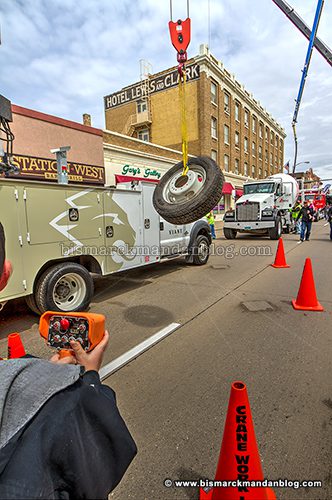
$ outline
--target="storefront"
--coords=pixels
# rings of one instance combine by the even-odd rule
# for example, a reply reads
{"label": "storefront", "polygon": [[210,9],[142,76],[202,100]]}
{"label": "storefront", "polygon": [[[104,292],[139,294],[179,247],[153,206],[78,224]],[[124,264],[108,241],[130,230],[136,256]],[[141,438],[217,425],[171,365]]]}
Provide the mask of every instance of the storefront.
{"label": "storefront", "polygon": [[104,185],[105,179],[103,149],[103,134],[102,130],[89,126],[18,106],[12,104],[13,122],[9,124],[15,137],[13,147],[13,162],[19,169],[18,178],[42,181],[57,181],[57,167],[55,155],[50,150],[65,146],[71,146],[68,152],[69,182],[97,185]]}

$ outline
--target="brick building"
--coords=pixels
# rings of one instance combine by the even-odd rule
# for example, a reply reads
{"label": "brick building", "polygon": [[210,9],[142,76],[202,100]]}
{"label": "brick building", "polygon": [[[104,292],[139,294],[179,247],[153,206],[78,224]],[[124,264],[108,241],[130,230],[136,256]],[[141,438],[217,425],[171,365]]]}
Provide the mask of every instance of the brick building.
{"label": "brick building", "polygon": [[[275,173],[282,172],[284,160],[284,145],[285,131],[235,77],[224,68],[223,64],[211,55],[206,45],[201,45],[199,55],[189,60],[187,66],[186,104],[188,131],[189,153],[193,155],[208,155],[215,159],[224,171],[229,185],[227,195],[230,195],[231,188],[241,188],[247,178],[262,178]],[[173,67],[154,75],[145,75],[140,81],[104,97],[106,129],[176,150],[181,150],[181,131],[179,97],[177,81],[177,68]]]}

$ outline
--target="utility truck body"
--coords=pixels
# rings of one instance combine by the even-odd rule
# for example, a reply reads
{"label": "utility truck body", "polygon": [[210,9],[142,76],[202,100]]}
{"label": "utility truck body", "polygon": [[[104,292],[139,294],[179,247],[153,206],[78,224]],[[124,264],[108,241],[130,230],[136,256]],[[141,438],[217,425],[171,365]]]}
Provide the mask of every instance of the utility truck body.
{"label": "utility truck body", "polygon": [[295,179],[291,176],[287,174],[275,174],[264,179],[245,183],[243,195],[236,201],[235,208],[227,211],[224,217],[224,234],[227,239],[231,239],[235,238],[238,232],[243,233],[247,233],[268,234],[271,239],[279,239],[283,230],[288,233],[293,225],[293,220],[289,211],[294,205],[299,193],[299,188]]}
{"label": "utility truck body", "polygon": [[90,273],[105,275],[160,262],[168,258],[184,255],[188,261],[198,265],[207,263],[211,240],[210,229],[206,219],[185,225],[174,225],[162,220],[152,206],[153,183],[136,182],[119,184],[116,188],[70,185],[12,179],[0,179],[0,211],[6,239],[6,257],[12,262],[13,272],[8,284],[0,293],[0,305],[16,297],[25,297],[30,308],[39,314],[47,310],[71,311],[87,309],[93,296],[93,281]]}

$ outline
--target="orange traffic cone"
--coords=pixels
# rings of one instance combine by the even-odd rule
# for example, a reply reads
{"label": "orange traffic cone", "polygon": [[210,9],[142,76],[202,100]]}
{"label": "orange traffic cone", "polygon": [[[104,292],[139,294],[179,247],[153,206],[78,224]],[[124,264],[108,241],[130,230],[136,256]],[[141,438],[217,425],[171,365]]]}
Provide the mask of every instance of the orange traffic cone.
{"label": "orange traffic cone", "polygon": [[317,299],[315,285],[313,275],[311,259],[307,257],[305,263],[301,280],[300,286],[296,300],[293,299],[292,302],[294,309],[299,310],[320,311],[324,310],[323,306],[319,303]]}
{"label": "orange traffic cone", "polygon": [[8,343],[8,359],[20,358],[26,354],[22,341],[20,337],[19,333],[11,333],[13,334],[9,334],[7,339]]}
{"label": "orange traffic cone", "polygon": [[286,262],[284,249],[282,237],[281,239],[280,237],[278,245],[275,259],[274,264],[270,264],[273,266],[271,267],[280,268],[288,268],[290,267]]}
{"label": "orange traffic cone", "polygon": [[[223,482],[226,481],[263,481],[264,478],[257,445],[246,387],[243,382],[233,382],[231,390],[227,415],[219,459],[215,476],[215,480]],[[215,487],[211,490],[207,492],[200,488],[200,500],[275,500],[276,497],[272,489],[264,487],[249,487],[240,484],[230,487],[226,484],[221,487]]]}

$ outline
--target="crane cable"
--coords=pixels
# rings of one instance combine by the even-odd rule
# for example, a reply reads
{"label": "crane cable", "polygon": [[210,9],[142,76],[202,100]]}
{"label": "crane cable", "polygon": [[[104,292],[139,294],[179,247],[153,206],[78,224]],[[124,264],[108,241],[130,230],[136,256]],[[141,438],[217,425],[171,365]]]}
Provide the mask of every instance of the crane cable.
{"label": "crane cable", "polygon": [[181,133],[182,145],[183,167],[183,174],[181,175],[186,175],[189,169],[188,162],[188,133],[186,113],[186,95],[185,91],[186,87],[186,74],[184,70],[183,75],[179,77],[179,97],[181,109]]}
{"label": "crane cable", "polygon": [[178,70],[179,91],[181,130],[182,151],[183,163],[183,170],[182,175],[186,175],[189,169],[188,162],[188,131],[186,113],[186,91],[185,93],[187,77],[185,68],[185,64],[187,61],[187,48],[190,42],[190,38],[191,22],[189,16],[189,0],[187,0],[187,18],[183,21],[179,19],[174,23],[172,19],[172,0],[170,0],[170,14],[169,29],[172,43],[177,52]]}

